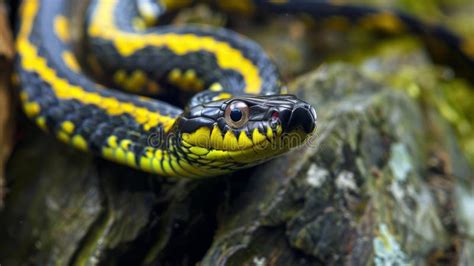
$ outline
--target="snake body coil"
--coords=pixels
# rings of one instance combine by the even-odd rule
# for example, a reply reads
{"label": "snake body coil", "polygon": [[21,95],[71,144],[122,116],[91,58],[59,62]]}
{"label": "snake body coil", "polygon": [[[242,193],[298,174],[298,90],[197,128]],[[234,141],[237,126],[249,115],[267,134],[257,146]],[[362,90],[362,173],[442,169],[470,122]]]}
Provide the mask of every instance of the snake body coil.
{"label": "snake body coil", "polygon": [[[146,171],[166,176],[193,177],[218,175],[256,164],[282,153],[301,142],[314,130],[316,115],[311,106],[289,95],[278,95],[280,91],[275,67],[256,44],[229,31],[202,27],[160,28],[137,33],[129,23],[132,17],[124,17],[125,13],[133,14],[135,8],[132,1],[118,0],[96,1],[92,3],[92,11],[87,29],[88,38],[102,56],[110,59],[107,67],[113,68],[118,60],[122,66],[122,75],[126,75],[129,69],[135,69],[135,84],[146,77],[168,77],[169,82],[189,82],[182,87],[202,89],[209,87],[213,89],[197,94],[184,112],[178,108],[163,102],[108,89],[86,77],[72,53],[66,15],[69,7],[67,1],[39,0],[24,0],[21,12],[21,25],[17,40],[18,54],[18,70],[22,86],[21,96],[26,113],[41,127],[57,135],[59,139],[79,149],[96,153],[107,159]],[[117,21],[114,16],[118,11],[122,14],[121,20]],[[299,139],[297,143],[289,140]]]}
{"label": "snake body coil", "polygon": [[[164,27],[137,29],[135,19],[144,14],[144,20],[151,19],[142,1],[118,0],[92,0],[85,30],[89,50],[92,52],[91,61],[98,62],[104,72],[111,74],[113,85],[132,92],[166,93],[163,87],[178,88],[180,94],[195,94],[184,111],[165,102],[110,89],[88,78],[72,52],[72,39],[68,16],[74,8],[72,1],[60,0],[23,0],[20,13],[20,24],[17,40],[17,70],[21,83],[21,97],[25,113],[43,129],[54,134],[62,141],[82,150],[95,153],[109,160],[163,176],[192,177],[215,176],[257,164],[281,154],[299,145],[315,131],[316,113],[310,105],[291,95],[281,95],[281,84],[276,68],[257,44],[229,30],[202,26]],[[377,14],[376,10],[353,7],[336,7],[323,1],[289,1],[283,5],[262,1],[248,4],[278,12],[304,12],[316,16],[341,13],[354,19]],[[400,15],[388,14],[399,23],[407,23],[412,30],[437,35],[446,35],[444,30],[434,27],[429,32],[416,20]],[[460,38],[451,38],[449,44],[472,63],[470,53],[473,47],[463,45]]]}

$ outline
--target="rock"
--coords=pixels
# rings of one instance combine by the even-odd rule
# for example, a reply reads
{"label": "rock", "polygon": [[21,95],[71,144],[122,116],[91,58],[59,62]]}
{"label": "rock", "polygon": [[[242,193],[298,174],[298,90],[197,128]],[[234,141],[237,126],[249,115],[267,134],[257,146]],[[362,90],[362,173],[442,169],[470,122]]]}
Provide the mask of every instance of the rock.
{"label": "rock", "polygon": [[[105,263],[116,264],[129,262],[133,265],[142,260],[196,261],[202,256],[199,252],[203,239],[212,237],[212,221],[216,205],[215,194],[220,195],[215,185],[220,180],[186,181],[176,182],[145,174],[98,159],[88,154],[82,153],[60,144],[53,136],[47,136],[30,125],[25,130],[31,133],[20,142],[8,165],[7,172],[11,185],[5,209],[0,215],[0,260],[4,265],[43,264],[55,263],[59,265],[82,263],[90,264]],[[182,254],[178,257],[172,255],[178,248]],[[201,239],[199,243],[195,239]]]}
{"label": "rock", "polygon": [[[234,208],[220,217],[218,228],[214,241],[203,260],[201,265],[296,265],[339,264],[362,265],[371,264],[382,265],[427,264],[431,262],[456,261],[462,257],[469,261],[472,252],[468,252],[472,239],[463,241],[465,255],[455,254],[447,255],[460,239],[454,234],[457,230],[456,215],[447,206],[456,204],[453,196],[457,188],[455,184],[460,180],[472,182],[472,172],[455,142],[453,133],[440,117],[430,119],[425,117],[424,112],[413,100],[401,93],[386,89],[382,84],[375,83],[347,65],[334,64],[326,66],[313,73],[303,76],[291,87],[316,107],[319,117],[318,135],[311,145],[270,162],[253,172],[246,187],[235,201]],[[472,208],[472,203],[465,202],[464,221],[472,227],[472,220],[468,221],[467,208]],[[436,122],[440,131],[434,136],[430,129],[431,122]],[[436,168],[432,162],[443,157],[442,168]],[[472,199],[472,186],[462,199]],[[436,182],[445,182],[444,186],[436,187]]]}

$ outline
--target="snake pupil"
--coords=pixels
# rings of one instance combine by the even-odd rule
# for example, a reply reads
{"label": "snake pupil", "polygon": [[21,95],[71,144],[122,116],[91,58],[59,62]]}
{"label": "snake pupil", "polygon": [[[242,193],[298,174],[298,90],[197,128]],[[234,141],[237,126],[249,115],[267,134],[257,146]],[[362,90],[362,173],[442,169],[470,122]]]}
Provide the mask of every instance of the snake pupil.
{"label": "snake pupil", "polygon": [[235,108],[231,110],[230,116],[232,120],[236,122],[240,121],[242,117],[242,113],[240,109],[236,108]]}

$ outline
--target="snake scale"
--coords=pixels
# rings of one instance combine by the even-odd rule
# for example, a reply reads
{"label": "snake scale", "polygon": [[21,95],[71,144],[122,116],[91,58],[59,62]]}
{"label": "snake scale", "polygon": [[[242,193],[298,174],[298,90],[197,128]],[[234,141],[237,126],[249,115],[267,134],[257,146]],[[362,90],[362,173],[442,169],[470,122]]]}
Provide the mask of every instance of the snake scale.
{"label": "snake scale", "polygon": [[[69,18],[75,7],[74,1],[60,0],[22,0],[19,16],[19,27],[16,40],[17,54],[16,68],[20,82],[20,95],[24,111],[40,128],[55,135],[60,140],[78,149],[96,154],[106,159],[138,169],[163,176],[184,177],[204,177],[220,175],[261,163],[300,145],[315,133],[316,113],[312,106],[292,95],[282,94],[284,88],[276,67],[258,44],[228,29],[200,25],[143,27],[152,23],[163,13],[194,1],[110,0],[91,0],[84,24],[87,47],[92,59],[112,79],[108,85],[94,81],[75,55]],[[402,13],[359,6],[334,4],[327,1],[247,1],[217,1],[217,5],[254,12],[261,10],[279,13],[304,13],[314,17],[341,15],[355,21],[370,18],[388,21],[397,27],[403,27],[416,33],[445,39],[447,46],[462,57],[468,65],[474,66],[474,43],[466,41],[440,26],[424,24],[415,18]],[[171,87],[174,96],[181,94],[193,95],[183,110],[164,101],[131,93],[160,93]]]}

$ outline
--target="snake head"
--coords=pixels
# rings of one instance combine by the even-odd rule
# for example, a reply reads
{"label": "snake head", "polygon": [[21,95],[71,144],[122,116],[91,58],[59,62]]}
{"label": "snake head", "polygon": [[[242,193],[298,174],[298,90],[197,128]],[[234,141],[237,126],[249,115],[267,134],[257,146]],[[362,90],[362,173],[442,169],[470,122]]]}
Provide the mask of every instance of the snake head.
{"label": "snake head", "polygon": [[215,101],[189,107],[177,121],[172,131],[178,136],[179,152],[190,161],[211,168],[219,174],[254,165],[260,163],[301,145],[314,133],[316,126],[316,112],[311,105],[291,95],[274,95],[272,96],[247,96]]}

